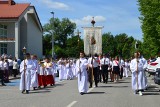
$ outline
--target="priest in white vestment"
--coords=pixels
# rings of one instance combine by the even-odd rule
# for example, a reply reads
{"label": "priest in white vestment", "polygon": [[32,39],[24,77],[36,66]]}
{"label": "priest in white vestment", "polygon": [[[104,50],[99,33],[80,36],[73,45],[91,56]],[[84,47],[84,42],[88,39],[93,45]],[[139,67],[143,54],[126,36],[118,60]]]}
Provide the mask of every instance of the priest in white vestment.
{"label": "priest in white vestment", "polygon": [[[142,60],[139,59],[139,54],[137,53],[133,54],[135,55],[135,58],[132,60],[131,61],[130,67],[132,74],[132,89],[134,90],[134,94],[136,94],[139,90],[139,95],[143,96],[141,95],[143,95],[141,91],[141,90],[145,89],[144,76],[144,65],[142,61]],[[138,68],[137,66],[138,64]]]}
{"label": "priest in white vestment", "polygon": [[86,71],[88,64],[87,58],[86,60],[84,57],[84,53],[80,53],[80,59],[77,60],[76,65],[76,70],[78,74],[77,73],[78,77],[78,89],[80,94],[82,95],[86,93],[87,93],[88,89],[88,80],[87,69]]}
{"label": "priest in white vestment", "polygon": [[30,87],[34,88],[32,89],[35,90],[35,88],[38,88],[38,73],[39,65],[37,60],[37,56],[36,55],[32,55],[31,58],[33,62],[33,68],[31,70],[31,83]]}
{"label": "priest in white vestment", "polygon": [[20,81],[20,89],[22,92],[23,94],[26,90],[27,95],[29,93],[31,80],[31,71],[33,68],[33,62],[30,57],[30,55],[28,52],[26,55],[26,59],[21,62],[20,67],[21,78]]}

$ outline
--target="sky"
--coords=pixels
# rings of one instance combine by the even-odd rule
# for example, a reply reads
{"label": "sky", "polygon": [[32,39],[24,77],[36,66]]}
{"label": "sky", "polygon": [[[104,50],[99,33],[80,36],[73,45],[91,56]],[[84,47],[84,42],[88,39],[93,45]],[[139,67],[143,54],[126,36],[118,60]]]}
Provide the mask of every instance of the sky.
{"label": "sky", "polygon": [[103,26],[102,34],[103,33],[111,32],[114,36],[121,33],[125,33],[129,36],[133,36],[135,39],[142,40],[142,35],[141,24],[139,19],[140,15],[140,13],[138,10],[139,6],[137,0],[14,0],[15,2],[20,3],[31,3],[31,5],[35,6],[37,12],[40,19],[42,25],[43,25],[49,22],[49,19],[53,17],[53,15],[49,12],[53,11],[54,12],[54,17],[60,19],[65,18],[69,18],[71,21],[76,23],[77,27],[77,29],[81,31],[83,37],[83,31],[82,27],[90,27],[92,18],[93,16],[96,22],[95,26]]}

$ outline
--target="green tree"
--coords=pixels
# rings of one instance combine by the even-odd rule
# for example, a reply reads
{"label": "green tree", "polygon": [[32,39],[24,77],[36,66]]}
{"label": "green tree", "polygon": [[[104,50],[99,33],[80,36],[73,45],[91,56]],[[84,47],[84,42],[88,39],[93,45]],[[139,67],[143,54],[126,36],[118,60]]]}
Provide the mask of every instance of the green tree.
{"label": "green tree", "polygon": [[79,53],[81,50],[82,52],[84,48],[84,44],[82,39],[79,39],[79,45],[78,42],[78,36],[74,36],[72,37],[67,39],[67,44],[66,51],[66,55],[69,57],[79,57]]}
{"label": "green tree", "polygon": [[110,54],[112,57],[114,53],[114,36],[110,33],[112,32],[107,32],[109,33],[104,33],[102,36],[102,52],[106,54]]}
{"label": "green tree", "polygon": [[[54,39],[55,49],[54,49],[56,54],[59,55],[65,55],[65,51],[66,51],[65,49],[67,45],[66,43],[68,38],[73,36],[73,33],[76,27],[76,24],[71,22],[68,18],[64,18],[61,20],[57,18],[53,19],[52,17],[49,21],[49,23],[48,23],[43,26],[44,32],[44,36],[46,35],[50,35],[52,38],[52,35]],[[51,47],[49,47],[48,46],[47,51],[48,52],[48,47],[51,51]],[[49,42],[52,40],[48,41]],[[48,54],[48,53],[44,53],[47,54]],[[45,47],[44,49],[46,49]]]}
{"label": "green tree", "polygon": [[139,11],[141,12],[141,16],[140,19],[142,23],[142,25],[143,37],[144,41],[142,45],[143,52],[147,57],[154,56],[155,56],[160,49],[160,1],[158,0],[138,0],[139,6]]}
{"label": "green tree", "polygon": [[52,46],[50,45],[52,45],[51,40],[51,35],[47,34],[44,36],[43,37],[43,54],[46,55],[51,55],[51,50]]}

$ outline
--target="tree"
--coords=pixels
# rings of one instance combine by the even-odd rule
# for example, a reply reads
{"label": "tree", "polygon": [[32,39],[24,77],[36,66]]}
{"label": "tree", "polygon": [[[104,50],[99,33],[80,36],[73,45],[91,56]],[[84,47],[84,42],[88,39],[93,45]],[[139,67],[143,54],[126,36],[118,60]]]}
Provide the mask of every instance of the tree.
{"label": "tree", "polygon": [[160,49],[160,1],[158,0],[138,0],[139,6],[139,11],[141,12],[141,16],[140,19],[142,23],[142,25],[143,37],[144,41],[142,45],[143,50],[144,54],[148,57],[153,56],[155,56]]}
{"label": "tree", "polygon": [[84,48],[84,44],[82,39],[79,40],[79,47],[78,44],[78,36],[74,36],[72,37],[67,39],[67,44],[66,51],[66,55],[69,57],[79,57],[79,52],[83,50]]}
{"label": "tree", "polygon": [[51,40],[51,35],[45,34],[47,35],[43,36],[43,54],[46,55],[51,55],[51,50],[52,46],[50,45],[52,45]]}
{"label": "tree", "polygon": [[[49,22],[50,23],[48,23],[43,26],[44,32],[44,36],[46,35],[50,35],[52,37],[53,35],[54,39],[55,49],[54,49],[56,54],[63,55],[64,55],[64,54],[66,50],[63,48],[66,48],[67,44],[66,43],[68,38],[73,36],[73,33],[76,27],[76,24],[71,22],[68,18],[64,18],[61,20],[60,20],[57,18],[53,19],[52,17]],[[47,51],[48,52],[48,47],[50,51],[51,51],[51,47],[49,47],[48,46]],[[47,41],[49,42],[52,40],[48,41],[50,40]],[[48,54],[48,53],[44,53],[47,54]],[[44,49],[46,49],[45,47]],[[61,48],[63,49],[60,49]]]}
{"label": "tree", "polygon": [[123,34],[119,34],[115,36],[115,41],[114,42],[116,49],[116,55],[120,56],[124,56],[122,52],[124,46],[127,41],[128,37],[128,35],[124,33]]}
{"label": "tree", "polygon": [[114,53],[114,39],[113,35],[109,32],[108,33],[104,33],[102,36],[102,52],[106,54],[110,54],[112,57]]}

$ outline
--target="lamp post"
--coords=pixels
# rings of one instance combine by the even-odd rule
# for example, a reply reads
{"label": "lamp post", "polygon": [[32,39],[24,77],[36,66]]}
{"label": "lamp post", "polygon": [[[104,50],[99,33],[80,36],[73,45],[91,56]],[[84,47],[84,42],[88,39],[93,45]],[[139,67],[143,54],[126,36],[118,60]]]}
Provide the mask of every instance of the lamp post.
{"label": "lamp post", "polygon": [[136,51],[137,50],[139,45],[137,41],[136,40],[135,47]]}
{"label": "lamp post", "polygon": [[26,50],[25,46],[22,50],[24,56],[25,58]]}
{"label": "lamp post", "polygon": [[[54,42],[53,31],[52,34],[52,58],[54,58]],[[54,26],[54,12],[52,12],[54,11],[50,12],[53,16],[53,28]]]}
{"label": "lamp post", "polygon": [[80,35],[81,33],[78,29],[77,32],[76,31],[78,38],[78,47],[80,53]]}

